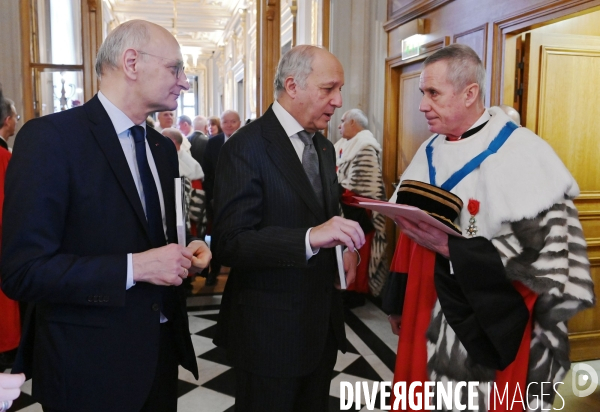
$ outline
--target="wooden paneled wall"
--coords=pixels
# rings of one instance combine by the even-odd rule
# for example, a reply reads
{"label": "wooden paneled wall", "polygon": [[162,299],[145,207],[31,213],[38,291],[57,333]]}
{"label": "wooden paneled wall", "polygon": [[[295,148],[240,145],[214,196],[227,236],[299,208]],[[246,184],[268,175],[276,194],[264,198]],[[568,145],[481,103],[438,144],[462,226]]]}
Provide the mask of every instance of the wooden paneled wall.
{"label": "wooden paneled wall", "polygon": [[280,2],[275,0],[259,0],[257,3],[257,14],[258,18],[257,25],[257,86],[257,116],[261,116],[267,109],[274,99],[273,94],[274,90],[273,81],[279,59],[281,54],[280,37]]}

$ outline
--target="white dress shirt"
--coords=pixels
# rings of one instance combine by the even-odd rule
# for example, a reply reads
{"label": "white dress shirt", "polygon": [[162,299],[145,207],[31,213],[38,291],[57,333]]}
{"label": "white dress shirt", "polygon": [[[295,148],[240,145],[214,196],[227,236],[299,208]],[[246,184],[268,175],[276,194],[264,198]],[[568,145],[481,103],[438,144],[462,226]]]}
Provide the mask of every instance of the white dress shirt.
{"label": "white dress shirt", "polygon": [[[106,110],[115,130],[117,134],[124,153],[145,212],[146,208],[143,187],[136,160],[135,144],[129,129],[136,124],[130,119],[105,96],[100,92],[98,92],[98,97],[105,110]],[[166,237],[166,224],[164,202],[161,184],[153,157],[147,140],[145,140],[147,158],[158,192],[162,218],[163,228]],[[131,288],[135,283],[133,277],[132,255],[130,252],[127,256],[127,278],[126,289]],[[141,126],[146,130],[146,123],[144,122]]]}
{"label": "white dress shirt", "polygon": [[[287,112],[276,99],[272,106],[275,115],[287,134],[301,162],[302,162],[302,157],[305,146],[298,136],[297,133],[304,129],[292,115],[288,112]],[[305,247],[307,260],[319,252],[320,248],[312,248],[309,239],[310,232],[313,228],[309,228],[305,237]]]}

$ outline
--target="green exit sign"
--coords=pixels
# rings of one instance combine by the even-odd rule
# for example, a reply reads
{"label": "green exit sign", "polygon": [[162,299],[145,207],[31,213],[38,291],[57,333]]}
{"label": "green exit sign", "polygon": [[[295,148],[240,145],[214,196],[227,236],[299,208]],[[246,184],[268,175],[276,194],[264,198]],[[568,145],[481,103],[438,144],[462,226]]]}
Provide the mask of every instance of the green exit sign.
{"label": "green exit sign", "polygon": [[417,34],[409,37],[403,40],[402,41],[402,60],[408,59],[420,55],[420,48],[424,41],[425,36]]}

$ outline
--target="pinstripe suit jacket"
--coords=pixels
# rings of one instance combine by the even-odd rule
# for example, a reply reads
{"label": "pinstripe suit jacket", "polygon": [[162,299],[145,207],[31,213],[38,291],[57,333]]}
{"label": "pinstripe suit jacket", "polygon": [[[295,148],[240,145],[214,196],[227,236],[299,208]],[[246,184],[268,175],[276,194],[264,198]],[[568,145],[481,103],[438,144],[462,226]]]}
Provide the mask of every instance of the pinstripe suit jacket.
{"label": "pinstripe suit jacket", "polygon": [[215,204],[214,251],[218,259],[232,268],[223,298],[215,344],[226,347],[234,366],[265,376],[285,377],[302,376],[313,371],[321,357],[330,325],[333,329],[340,349],[345,351],[345,337],[340,293],[333,286],[337,273],[334,249],[322,249],[307,262],[305,250],[305,236],[309,227],[317,226],[339,213],[339,192],[335,170],[335,155],[333,145],[318,132],[314,139],[319,159],[325,206],[321,208],[292,143],[270,107],[263,116],[236,132],[221,149],[217,167],[215,187]]}

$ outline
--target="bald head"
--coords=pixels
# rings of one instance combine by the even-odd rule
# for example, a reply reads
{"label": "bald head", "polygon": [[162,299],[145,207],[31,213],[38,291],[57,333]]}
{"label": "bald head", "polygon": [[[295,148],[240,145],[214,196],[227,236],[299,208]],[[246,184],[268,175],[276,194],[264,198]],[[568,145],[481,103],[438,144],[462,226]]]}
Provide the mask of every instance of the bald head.
{"label": "bald head", "polygon": [[166,137],[173,141],[176,147],[177,151],[179,151],[182,143],[183,143],[183,137],[182,132],[175,128],[165,128],[167,129],[163,129],[161,133]]}
{"label": "bald head", "polygon": [[147,43],[150,36],[150,30],[154,24],[143,20],[131,20],[120,25],[111,32],[109,34],[99,49],[96,60],[95,68],[98,78],[101,78],[104,73],[110,69],[118,69],[121,65],[121,57],[126,49],[130,48],[135,49],[143,49]]}
{"label": "bald head", "polygon": [[205,134],[207,134],[207,129],[208,121],[206,117],[202,116],[196,116],[193,120],[193,126],[195,131],[199,131]]}
{"label": "bald head", "polygon": [[189,89],[189,84],[183,70],[183,59],[178,42],[165,28],[149,22],[140,20],[132,20],[120,25],[110,33],[99,49],[96,62],[96,71],[100,78],[100,92],[122,111],[136,124],[141,124],[151,112],[175,111],[181,91]]}

